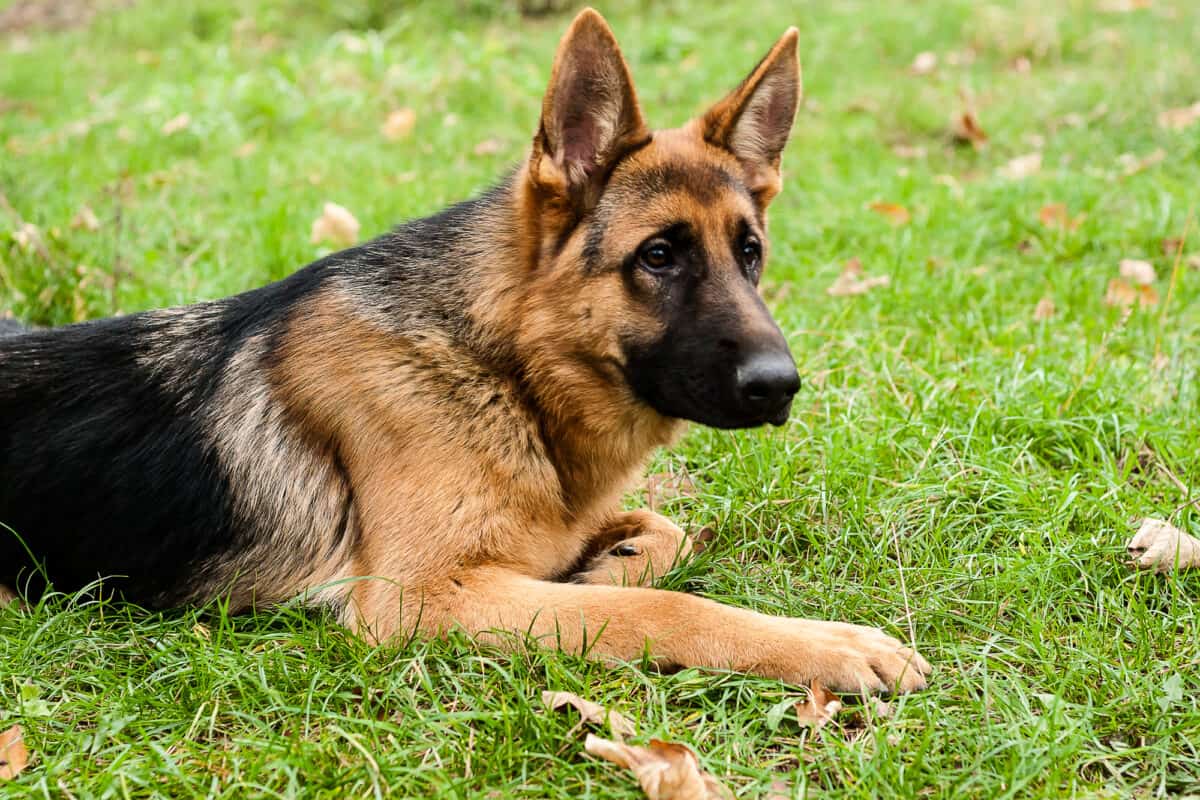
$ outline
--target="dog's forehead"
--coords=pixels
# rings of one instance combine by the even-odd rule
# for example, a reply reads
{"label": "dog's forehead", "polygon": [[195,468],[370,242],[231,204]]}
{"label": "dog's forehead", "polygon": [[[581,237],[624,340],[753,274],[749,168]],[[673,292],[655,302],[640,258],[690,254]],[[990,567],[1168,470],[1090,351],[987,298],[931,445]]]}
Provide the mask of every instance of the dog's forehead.
{"label": "dog's forehead", "polygon": [[622,161],[610,176],[607,191],[626,199],[630,196],[646,199],[673,192],[685,192],[705,203],[736,201],[726,199],[730,194],[750,197],[740,165],[730,154],[705,142],[689,128],[655,131],[649,142]]}
{"label": "dog's forehead", "polygon": [[681,131],[656,132],[652,141],[622,161],[610,177],[589,227],[590,249],[595,252],[603,240],[620,249],[634,246],[643,238],[670,224],[689,223],[701,233],[723,238],[731,225],[746,219],[761,225],[761,214],[744,182],[742,171],[737,161],[723,152]]}

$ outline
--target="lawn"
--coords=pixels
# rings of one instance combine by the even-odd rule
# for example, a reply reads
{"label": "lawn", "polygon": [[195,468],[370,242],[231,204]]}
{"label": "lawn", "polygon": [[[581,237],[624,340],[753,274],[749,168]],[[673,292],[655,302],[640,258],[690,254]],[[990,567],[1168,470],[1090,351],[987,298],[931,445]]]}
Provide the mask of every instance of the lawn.
{"label": "lawn", "polygon": [[[741,798],[760,797],[781,779],[794,797],[1200,797],[1200,573],[1157,576],[1127,568],[1124,547],[1139,517],[1158,516],[1197,532],[1200,454],[1200,122],[1177,110],[1200,101],[1200,5],[1184,0],[736,3],[616,0],[601,7],[621,39],[653,125],[678,125],[737,83],[788,24],[799,26],[807,94],[785,160],[786,188],[771,210],[773,251],[763,290],[788,336],[805,383],[786,428],[729,433],[697,428],[649,469],[691,476],[697,492],[671,500],[667,512],[686,525],[718,530],[714,546],[663,583],[762,611],[872,623],[916,644],[936,666],[929,690],[893,701],[888,718],[854,705],[817,734],[780,713],[803,689],[739,675],[602,666],[543,650],[512,656],[457,640],[369,649],[320,614],[288,609],[231,618],[218,607],[164,614],[55,596],[25,610],[0,609],[0,729],[22,725],[32,762],[0,797],[640,797],[627,773],[584,755],[575,717],[542,710],[543,689],[573,691],[625,713],[650,737],[686,742]],[[64,30],[17,18],[12,0],[0,4],[0,155],[0,313],[47,325],[218,297],[280,278],[326,252],[308,234],[325,201],[349,208],[368,237],[481,190],[519,158],[534,129],[554,46],[572,10],[525,16],[508,1],[74,2]],[[846,297],[827,292],[852,260],[886,284]],[[1118,275],[1122,259],[1148,261],[1157,275],[1146,288]],[[989,137],[954,137],[965,112]],[[1181,259],[1169,245],[1188,234]]]}

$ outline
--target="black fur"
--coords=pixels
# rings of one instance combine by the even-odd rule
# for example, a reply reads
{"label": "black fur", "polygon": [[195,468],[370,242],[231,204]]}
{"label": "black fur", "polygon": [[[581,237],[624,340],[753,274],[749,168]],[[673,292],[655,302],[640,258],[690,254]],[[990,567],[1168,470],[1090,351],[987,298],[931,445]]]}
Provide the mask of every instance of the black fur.
{"label": "black fur", "polygon": [[[188,309],[193,335],[188,362],[172,365],[169,377],[138,359],[152,339],[173,336],[179,320],[150,312],[34,332],[4,340],[0,358],[0,521],[24,538],[58,589],[75,589],[104,576],[127,597],[153,605],[170,605],[183,600],[205,562],[233,546],[237,535],[230,504],[230,489],[216,470],[213,446],[201,426],[199,413],[209,399],[226,364],[246,337],[275,323],[279,314],[318,285],[327,267],[320,262],[276,284],[224,300]],[[0,531],[0,582],[40,589],[41,581],[24,547],[10,531]]]}
{"label": "black fur", "polygon": [[[232,359],[252,336],[266,337],[259,366],[267,372],[298,305],[333,280],[387,325],[405,333],[430,328],[465,339],[472,278],[454,265],[469,263],[471,222],[505,198],[506,184],[480,197],[410,223],[361,246],[331,255],[274,284],[221,300],[168,311],[154,311],[33,332],[1,319],[0,337],[0,525],[0,583],[39,593],[47,577],[56,589],[70,592],[100,579],[125,598],[152,607],[168,607],[214,593],[213,581],[230,579],[217,568],[269,539],[271,519],[237,518],[234,488],[219,468],[217,446],[205,414]],[[352,501],[336,452],[320,453],[343,478],[344,506],[326,542],[355,534]],[[314,550],[295,558],[319,559],[328,554]]]}

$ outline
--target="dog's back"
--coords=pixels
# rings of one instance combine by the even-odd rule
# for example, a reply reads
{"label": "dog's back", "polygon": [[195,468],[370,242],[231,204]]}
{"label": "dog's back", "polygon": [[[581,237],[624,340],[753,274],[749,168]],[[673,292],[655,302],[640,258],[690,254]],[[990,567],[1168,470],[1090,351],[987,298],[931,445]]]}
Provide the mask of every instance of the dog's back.
{"label": "dog's back", "polygon": [[[0,347],[0,519],[10,530],[0,531],[0,583],[36,589],[43,583],[33,564],[44,561],[51,565],[50,578],[58,588],[72,590],[103,576],[116,576],[125,595],[151,605],[167,605],[193,598],[206,581],[230,578],[213,572],[222,554],[238,547],[237,537],[253,534],[234,524],[236,499],[210,410],[220,404],[240,401],[248,412],[254,410],[256,383],[238,386],[230,365],[263,354],[253,347],[278,324],[280,313],[319,284],[320,269],[309,268],[275,285],[227,300],[49,329],[24,331],[13,322],[0,330]],[[268,420],[246,416],[246,425],[264,425]]]}

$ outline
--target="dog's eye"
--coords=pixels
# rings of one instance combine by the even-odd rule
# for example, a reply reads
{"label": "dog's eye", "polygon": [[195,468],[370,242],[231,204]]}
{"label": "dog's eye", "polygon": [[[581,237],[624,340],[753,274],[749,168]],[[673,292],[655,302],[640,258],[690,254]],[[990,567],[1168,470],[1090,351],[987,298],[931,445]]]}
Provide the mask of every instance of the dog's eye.
{"label": "dog's eye", "polygon": [[743,261],[747,268],[753,270],[757,269],[762,257],[762,249],[761,245],[757,239],[751,237],[743,241],[741,250]]}
{"label": "dog's eye", "polygon": [[612,551],[614,555],[626,557],[630,556],[639,555],[639,550],[635,545],[629,544],[621,544]]}
{"label": "dog's eye", "polygon": [[639,256],[640,265],[652,272],[664,272],[673,268],[675,262],[671,246],[668,242],[661,240],[653,240],[642,247]]}

